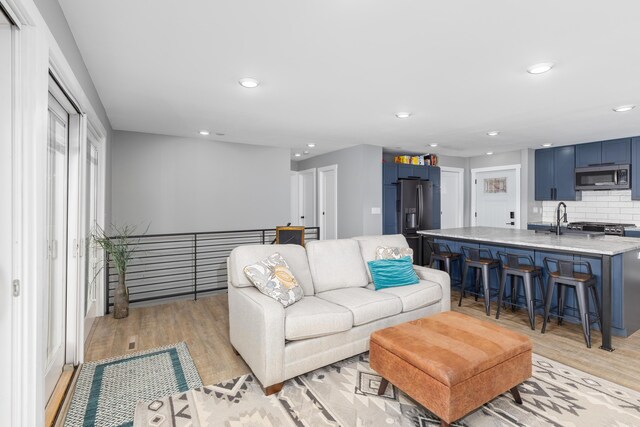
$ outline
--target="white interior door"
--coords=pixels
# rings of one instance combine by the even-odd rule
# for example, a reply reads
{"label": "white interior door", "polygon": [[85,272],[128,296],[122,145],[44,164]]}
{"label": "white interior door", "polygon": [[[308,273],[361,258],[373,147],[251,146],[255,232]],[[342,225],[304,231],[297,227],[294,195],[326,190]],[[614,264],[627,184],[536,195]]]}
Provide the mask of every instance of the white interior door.
{"label": "white interior door", "polygon": [[316,227],[316,169],[314,168],[298,172],[299,182],[299,225],[307,227]]}
{"label": "white interior door", "polygon": [[48,281],[45,291],[45,355],[45,396],[47,401],[53,391],[60,376],[65,363],[66,341],[66,302],[67,264],[67,214],[69,127],[69,114],[54,97],[50,94],[48,111],[49,121],[47,175],[47,247]]}
{"label": "white interior door", "polygon": [[512,168],[510,169],[473,171],[473,178],[474,188],[472,197],[475,208],[475,215],[471,222],[477,226],[482,226],[506,228],[519,228],[519,169]]}
{"label": "white interior door", "polygon": [[338,207],[337,165],[333,165],[324,167],[318,169],[318,217],[320,221],[320,239],[338,239],[337,217]]}
{"label": "white interior door", "polygon": [[290,200],[290,221],[291,225],[296,226],[300,226],[300,216],[299,212],[300,206],[299,195],[300,197],[299,184],[299,179],[298,172],[294,171],[291,171],[290,178],[290,191],[291,195]]}
{"label": "white interior door", "polygon": [[12,134],[13,126],[12,101],[13,97],[12,78],[12,27],[0,10],[0,201],[0,275],[0,339],[4,347],[0,354],[1,374],[4,380],[4,386],[0,391],[0,411],[4,420],[3,424],[11,425],[12,393],[11,380],[12,372],[17,373],[12,362],[12,349],[13,336],[12,307],[14,300],[12,296],[12,279],[14,279],[13,230],[14,222],[13,215],[13,165],[14,155],[12,148],[13,138]]}
{"label": "white interior door", "polygon": [[464,169],[458,168],[451,168],[441,167],[441,229],[463,227],[463,222],[464,208],[463,204],[464,198]]}

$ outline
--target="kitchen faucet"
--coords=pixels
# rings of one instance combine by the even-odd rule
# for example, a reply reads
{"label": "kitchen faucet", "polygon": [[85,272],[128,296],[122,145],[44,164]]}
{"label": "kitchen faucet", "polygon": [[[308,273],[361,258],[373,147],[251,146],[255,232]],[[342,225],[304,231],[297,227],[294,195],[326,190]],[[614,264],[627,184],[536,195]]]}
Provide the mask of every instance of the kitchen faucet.
{"label": "kitchen faucet", "polygon": [[[559,202],[556,209],[557,222],[556,223],[556,235],[561,235],[561,219],[562,219],[564,223],[567,223],[567,207],[565,203],[563,202]],[[561,207],[564,207],[564,214],[561,218],[560,212]]]}

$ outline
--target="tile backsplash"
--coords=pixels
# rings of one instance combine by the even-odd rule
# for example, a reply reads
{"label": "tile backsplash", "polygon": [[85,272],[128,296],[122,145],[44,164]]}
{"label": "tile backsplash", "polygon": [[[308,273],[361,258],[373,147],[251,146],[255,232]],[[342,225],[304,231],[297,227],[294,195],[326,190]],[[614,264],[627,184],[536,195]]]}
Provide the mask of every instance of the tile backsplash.
{"label": "tile backsplash", "polygon": [[[582,201],[565,201],[567,208],[568,222],[584,221],[626,223],[640,225],[640,201],[631,200],[631,190],[616,190],[614,191],[582,191]],[[555,222],[556,219],[555,210],[559,201],[542,201],[543,213],[542,218],[543,222]]]}

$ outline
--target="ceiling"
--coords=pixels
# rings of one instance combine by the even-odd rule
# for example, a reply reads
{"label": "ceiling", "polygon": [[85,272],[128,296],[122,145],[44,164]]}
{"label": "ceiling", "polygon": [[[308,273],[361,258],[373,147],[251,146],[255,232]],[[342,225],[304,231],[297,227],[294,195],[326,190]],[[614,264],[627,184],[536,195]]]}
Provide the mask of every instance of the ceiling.
{"label": "ceiling", "polygon": [[[640,134],[640,25],[640,3],[636,0],[599,1],[593,0],[485,0],[436,1],[414,0],[219,1],[203,0],[59,0],[114,129],[284,147],[300,153],[309,142],[317,144],[308,156],[363,143],[404,150],[468,156],[539,146],[545,142],[560,145]],[[530,75],[525,70],[537,62],[552,62],[556,65],[548,74]],[[256,89],[246,89],[237,84],[241,77],[254,77],[261,82]],[[614,113],[611,108],[625,104],[638,104],[638,108],[626,113]],[[410,119],[396,119],[395,112],[411,111]],[[198,136],[200,128],[212,131],[209,137]],[[493,129],[502,132],[494,138],[485,134]],[[435,150],[428,143],[440,144]]]}

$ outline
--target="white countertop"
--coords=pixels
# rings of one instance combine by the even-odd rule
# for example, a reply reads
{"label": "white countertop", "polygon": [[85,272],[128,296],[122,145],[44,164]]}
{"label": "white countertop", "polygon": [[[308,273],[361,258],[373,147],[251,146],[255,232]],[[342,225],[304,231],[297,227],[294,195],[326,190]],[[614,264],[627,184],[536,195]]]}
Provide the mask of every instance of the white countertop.
{"label": "white countertop", "polygon": [[601,255],[615,255],[640,249],[640,239],[611,236],[603,236],[592,238],[563,235],[559,236],[536,233],[532,230],[513,229],[486,227],[467,227],[463,228],[418,231],[419,234],[433,237],[459,239],[495,244],[500,244],[533,248],[541,248],[545,249],[596,254]]}

